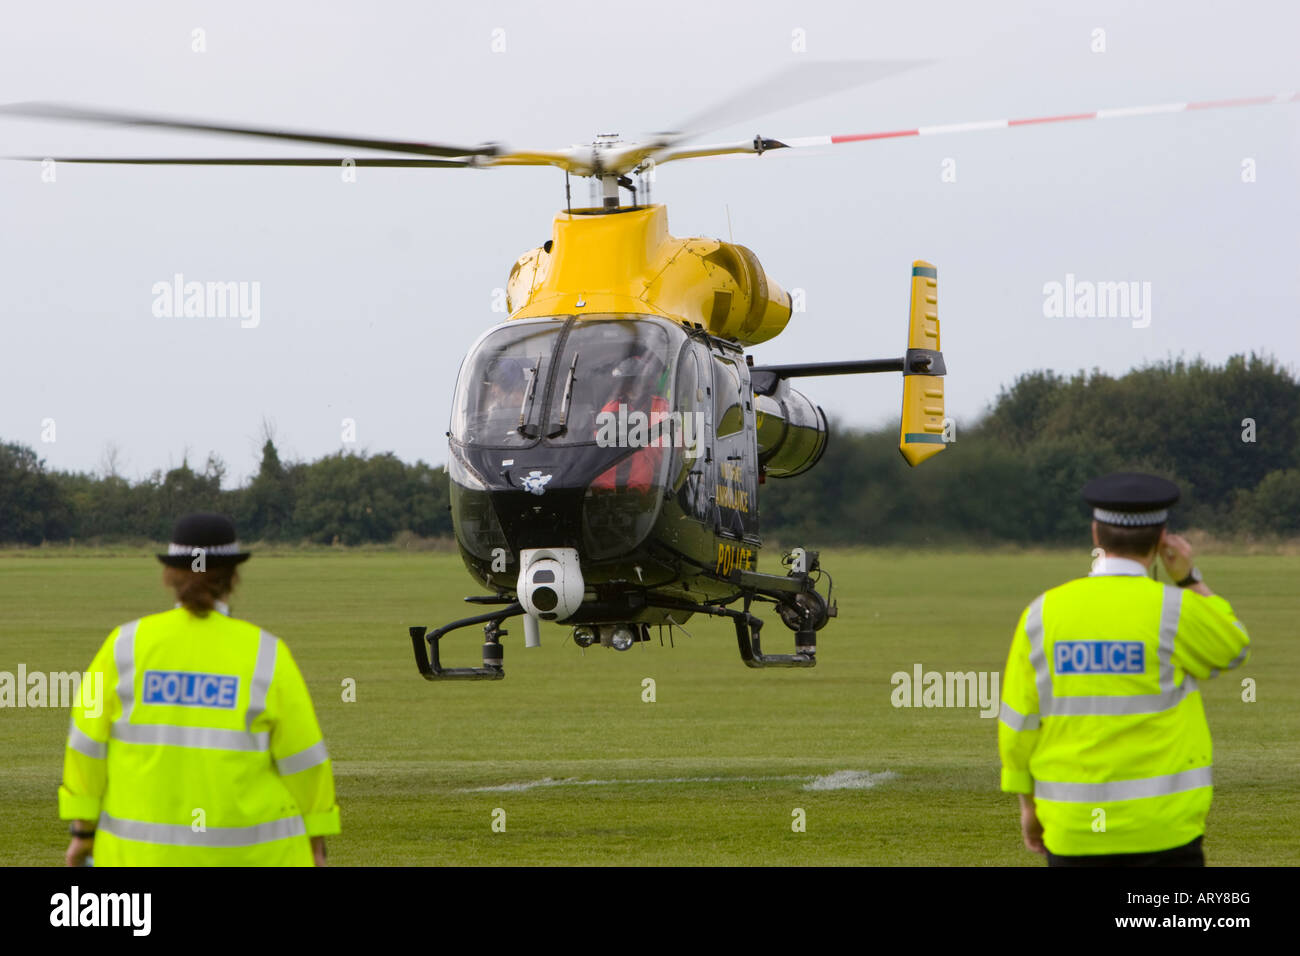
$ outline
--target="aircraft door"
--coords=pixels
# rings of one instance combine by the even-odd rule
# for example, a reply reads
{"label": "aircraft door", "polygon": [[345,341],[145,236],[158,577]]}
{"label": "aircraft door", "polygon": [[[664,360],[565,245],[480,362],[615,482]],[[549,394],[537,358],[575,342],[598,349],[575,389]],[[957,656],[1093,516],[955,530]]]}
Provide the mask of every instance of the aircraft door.
{"label": "aircraft door", "polygon": [[674,430],[673,441],[677,471],[672,486],[683,512],[712,527],[714,520],[712,447],[710,423],[712,413],[710,360],[707,348],[693,341],[688,341],[683,347],[679,357],[673,394]]}
{"label": "aircraft door", "polygon": [[748,371],[738,353],[733,356],[715,352],[713,356],[713,489],[717,533],[758,543],[757,505],[757,462],[754,429],[754,415],[748,380]]}

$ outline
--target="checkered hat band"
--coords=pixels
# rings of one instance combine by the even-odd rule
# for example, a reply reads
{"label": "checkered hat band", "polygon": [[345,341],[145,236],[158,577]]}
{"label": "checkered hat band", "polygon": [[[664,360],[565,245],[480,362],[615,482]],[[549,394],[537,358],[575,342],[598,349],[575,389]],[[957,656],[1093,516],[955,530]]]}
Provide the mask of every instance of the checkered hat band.
{"label": "checkered hat band", "polygon": [[1125,512],[1113,511],[1094,507],[1093,516],[1099,522],[1124,526],[1144,526],[1160,524],[1166,522],[1168,515],[1168,508],[1142,512]]}
{"label": "checkered hat band", "polygon": [[168,554],[172,556],[179,555],[191,555],[194,549],[198,548],[208,555],[232,555],[240,553],[240,546],[238,542],[228,544],[201,546],[173,543],[169,543]]}

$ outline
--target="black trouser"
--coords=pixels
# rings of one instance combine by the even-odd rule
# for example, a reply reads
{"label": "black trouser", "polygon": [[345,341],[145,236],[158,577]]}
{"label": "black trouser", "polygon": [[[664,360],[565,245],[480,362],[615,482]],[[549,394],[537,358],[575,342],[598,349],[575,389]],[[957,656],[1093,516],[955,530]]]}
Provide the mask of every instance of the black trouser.
{"label": "black trouser", "polygon": [[1048,853],[1048,865],[1066,867],[1203,867],[1205,863],[1202,847],[1202,837],[1198,837],[1183,846],[1154,852],[1076,856],[1064,856]]}

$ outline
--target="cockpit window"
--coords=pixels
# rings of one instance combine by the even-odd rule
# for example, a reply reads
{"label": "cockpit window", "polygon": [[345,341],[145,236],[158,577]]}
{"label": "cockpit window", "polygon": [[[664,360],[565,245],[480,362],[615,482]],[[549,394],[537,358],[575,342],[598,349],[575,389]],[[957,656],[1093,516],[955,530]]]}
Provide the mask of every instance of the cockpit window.
{"label": "cockpit window", "polygon": [[642,420],[657,422],[671,407],[669,367],[672,359],[668,329],[650,320],[616,320],[577,321],[566,340],[557,367],[555,385],[547,415],[547,434],[553,444],[609,444],[611,437],[623,444],[638,439],[636,434],[627,435],[629,417],[633,428]]}
{"label": "cockpit window", "polygon": [[537,441],[553,351],[563,326],[563,320],[554,321],[503,326],[485,338],[467,359],[459,380],[452,421],[452,435],[463,442],[495,447],[523,447]]}
{"label": "cockpit window", "polygon": [[623,434],[640,421],[660,420],[673,405],[670,368],[685,332],[649,318],[582,318],[566,324],[564,319],[510,322],[485,337],[467,358],[460,377],[452,418],[452,436],[459,441],[490,447],[525,447],[543,439],[549,444],[606,444],[612,439],[622,443],[641,439],[638,433]]}

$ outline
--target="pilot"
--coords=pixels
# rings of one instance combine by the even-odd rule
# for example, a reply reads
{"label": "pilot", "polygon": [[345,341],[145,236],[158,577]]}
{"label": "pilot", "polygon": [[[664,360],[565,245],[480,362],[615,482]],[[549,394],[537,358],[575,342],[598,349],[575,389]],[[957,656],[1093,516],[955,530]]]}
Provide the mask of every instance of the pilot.
{"label": "pilot", "polygon": [[233,617],[226,602],[237,582],[236,566],[251,556],[237,544],[234,523],[222,514],[191,514],[176,522],[167,553],[158,555],[178,603],[169,611],[148,615],[113,629],[95,657],[83,682],[103,687],[74,702],[59,796],[60,818],[72,820],[66,864],[81,866],[93,851],[96,866],[325,865],[325,836],[341,831],[331,766],[304,679],[284,642],[254,624]]}
{"label": "pilot", "polygon": [[482,401],[478,416],[480,431],[490,438],[497,438],[514,434],[518,426],[518,417],[522,408],[527,381],[518,359],[502,358],[495,363],[485,381]]}
{"label": "pilot", "polygon": [[[1006,666],[998,731],[1002,765],[1001,790],[1019,795],[1023,841],[1028,849],[1047,856],[1049,866],[1204,866],[1202,838],[1211,801],[1211,739],[1197,682],[1241,665],[1248,657],[1249,636],[1227,601],[1212,592],[1194,565],[1191,544],[1166,529],[1169,510],[1180,497],[1176,484],[1145,474],[1119,473],[1088,481],[1081,493],[1093,510],[1092,537],[1098,555],[1090,574],[1041,593],[1019,617]],[[1159,556],[1173,584],[1162,584],[1147,575]]]}
{"label": "pilot", "polygon": [[[592,489],[598,491],[630,490],[640,493],[649,493],[654,484],[663,455],[663,448],[670,444],[671,438],[667,435],[670,407],[662,393],[666,390],[666,366],[656,357],[631,356],[618,361],[609,373],[613,381],[613,394],[601,409],[601,418],[612,414],[622,421],[634,411],[647,414],[646,444],[605,471],[592,482]],[[620,439],[634,440],[638,434],[629,426],[626,436],[620,431]],[[646,383],[650,383],[648,409],[645,402]]]}

